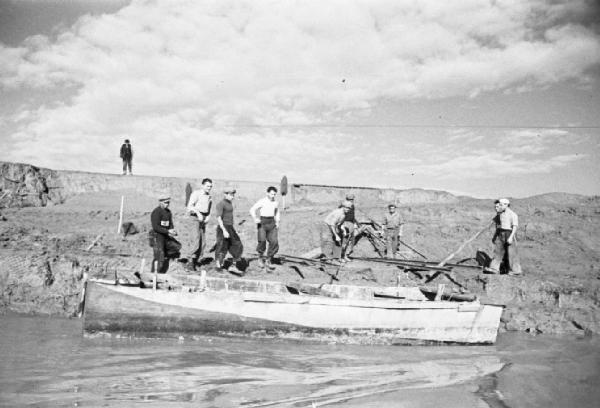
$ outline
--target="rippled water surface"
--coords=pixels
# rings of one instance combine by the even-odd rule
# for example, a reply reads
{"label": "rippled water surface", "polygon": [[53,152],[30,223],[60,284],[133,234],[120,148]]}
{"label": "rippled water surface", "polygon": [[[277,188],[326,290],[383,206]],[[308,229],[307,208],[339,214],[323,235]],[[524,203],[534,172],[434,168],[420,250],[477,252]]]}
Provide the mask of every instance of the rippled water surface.
{"label": "rippled water surface", "polygon": [[575,339],[519,335],[501,335],[495,346],[424,346],[414,347],[326,345],[288,342],[209,338],[192,341],[143,339],[83,338],[81,320],[14,316],[1,316],[0,324],[0,406],[13,407],[99,406],[214,407],[310,407],[318,406],[361,407],[597,407],[600,400],[600,344],[596,338]]}

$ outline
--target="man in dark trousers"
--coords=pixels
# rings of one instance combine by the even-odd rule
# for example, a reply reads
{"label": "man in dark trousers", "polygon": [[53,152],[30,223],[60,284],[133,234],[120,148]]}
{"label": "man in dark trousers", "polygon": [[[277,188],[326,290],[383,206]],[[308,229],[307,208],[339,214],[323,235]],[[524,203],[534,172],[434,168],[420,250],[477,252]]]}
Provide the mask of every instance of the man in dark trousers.
{"label": "man in dark trousers", "polygon": [[[273,186],[268,187],[266,196],[255,203],[249,211],[257,226],[258,240],[257,250],[259,257],[259,264],[261,268],[266,268],[270,270],[276,269],[272,264],[272,257],[277,253],[279,248],[278,239],[278,231],[280,220],[280,212],[278,208],[278,202],[275,198],[277,194],[277,188]],[[268,248],[266,261],[264,255],[267,248],[268,241]]]}
{"label": "man in dark trousers", "polygon": [[350,202],[351,206],[346,214],[342,226],[346,232],[343,237],[342,250],[342,255],[344,260],[348,261],[350,260],[349,256],[353,251],[355,242],[355,238],[358,232],[358,224],[356,220],[355,213],[354,194],[346,194],[346,202]]}
{"label": "man in dark trousers", "polygon": [[516,232],[518,227],[518,217],[516,213],[510,209],[510,201],[506,198],[502,198],[495,201],[495,209],[497,214],[494,218],[494,222],[496,226],[496,230],[492,239],[494,246],[494,255],[489,267],[484,270],[488,273],[500,273],[500,267],[502,263],[509,275],[514,276],[522,275],[522,271],[517,250]]}
{"label": "man in dark trousers", "polygon": [[345,216],[351,209],[353,204],[349,201],[345,201],[341,206],[337,208],[327,215],[322,224],[320,224],[320,233],[321,251],[326,257],[331,259],[345,261],[342,257],[342,241],[344,234],[342,226],[345,220]]}
{"label": "man in dark trousers", "polygon": [[170,197],[159,198],[159,206],[154,209],[151,214],[151,218],[153,243],[154,257],[152,265],[152,273],[156,267],[158,273],[166,273],[169,267],[169,257],[176,257],[176,252],[182,247],[174,238],[177,234],[173,224],[172,214],[168,207],[170,204]]}
{"label": "man in dark trousers", "polygon": [[233,263],[229,269],[230,272],[237,273],[242,273],[237,269],[236,265],[241,259],[243,251],[243,245],[239,236],[234,228],[234,219],[233,212],[234,208],[232,202],[235,196],[236,190],[232,187],[226,187],[224,190],[224,199],[216,205],[215,214],[218,224],[217,229],[215,254],[217,270],[223,268],[224,259],[228,251],[233,256]]}
{"label": "man in dark trousers", "polygon": [[121,147],[120,152],[120,157],[123,162],[123,175],[126,175],[128,170],[130,175],[132,175],[132,162],[133,154],[132,147],[130,143],[129,139],[125,139],[125,140]]}
{"label": "man in dark trousers", "polygon": [[212,198],[210,194],[213,184],[211,178],[204,178],[202,181],[202,188],[192,192],[187,205],[187,211],[190,216],[189,220],[192,230],[192,240],[187,250],[187,260],[186,269],[190,271],[195,271],[197,263],[202,261],[206,244],[206,224],[209,222],[212,205]]}

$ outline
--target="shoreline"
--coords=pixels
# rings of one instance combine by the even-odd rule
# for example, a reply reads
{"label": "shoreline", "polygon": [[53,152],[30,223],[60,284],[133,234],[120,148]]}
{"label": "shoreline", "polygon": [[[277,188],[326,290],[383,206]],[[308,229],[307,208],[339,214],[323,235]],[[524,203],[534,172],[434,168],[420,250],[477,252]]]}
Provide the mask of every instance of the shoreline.
{"label": "shoreline", "polygon": [[[148,246],[149,214],[157,204],[156,197],[164,193],[172,196],[172,210],[180,241],[185,246],[190,244],[192,233],[184,207],[186,179],[145,177],[141,179],[90,173],[73,174],[30,166],[4,163],[1,169],[13,181],[33,170],[49,187],[48,200],[15,202],[1,211],[4,221],[0,221],[0,313],[10,309],[24,313],[70,316],[76,314],[79,303],[83,273],[95,278],[132,277],[144,258],[147,271],[153,250]],[[600,333],[600,228],[600,198],[553,194],[515,200],[513,204],[522,221],[518,237],[524,276],[483,275],[475,270],[461,270],[455,267],[451,275],[440,274],[428,285],[444,284],[451,288],[476,294],[483,302],[506,305],[501,324],[501,333],[514,331],[571,335],[576,337]],[[357,216],[379,220],[388,201],[397,199],[399,211],[406,220],[403,241],[433,261],[443,259],[476,231],[491,216],[493,209],[488,201],[424,190],[410,191],[366,190],[357,188],[350,191],[356,195]],[[299,185],[295,195],[288,198],[279,233],[280,252],[295,255],[306,254],[319,246],[318,227],[326,213],[337,206],[340,198],[348,192],[346,188]],[[373,282],[386,286],[404,285],[417,287],[429,279],[425,274],[414,273],[391,266],[367,265],[352,261],[339,272],[341,282],[352,285],[367,285]],[[256,228],[247,211],[256,198],[264,194],[262,184],[247,182],[240,186],[235,202],[236,228],[247,253],[253,252],[256,245]],[[252,279],[279,279],[292,282],[327,283],[330,275],[317,270],[303,270],[302,277],[289,266],[279,265],[276,274],[263,274],[252,261],[245,277]],[[491,232],[482,235],[467,246],[454,260],[476,265],[474,258],[477,251],[491,253]],[[117,233],[121,197],[125,201],[123,222],[132,222],[140,233],[126,236]],[[373,247],[365,238],[354,247],[356,257],[377,257]],[[409,259],[423,259],[406,247],[400,247],[399,256]],[[215,223],[212,219],[207,227],[208,249],[214,241]],[[184,273],[182,264],[172,262],[171,272]],[[0,187],[11,188],[4,180],[0,178]],[[220,199],[220,193],[216,190],[214,200]],[[206,267],[210,276],[212,263]]]}

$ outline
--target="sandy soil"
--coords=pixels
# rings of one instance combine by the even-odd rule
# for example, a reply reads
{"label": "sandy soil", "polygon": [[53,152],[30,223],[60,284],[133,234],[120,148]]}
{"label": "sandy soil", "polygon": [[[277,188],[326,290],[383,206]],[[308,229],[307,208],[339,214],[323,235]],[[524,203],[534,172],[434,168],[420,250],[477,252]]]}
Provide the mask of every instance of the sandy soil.
{"label": "sandy soil", "polygon": [[[153,254],[147,242],[151,211],[157,206],[156,194],[142,194],[136,187],[106,190],[97,186],[79,194],[55,195],[44,206],[25,206],[0,209],[5,220],[0,223],[0,309],[31,313],[74,315],[77,311],[83,271],[95,277],[108,276],[130,277],[139,269],[142,258],[148,266]],[[511,207],[520,215],[521,227],[519,240],[524,276],[518,278],[501,275],[483,275],[472,269],[455,269],[455,282],[443,276],[428,283],[434,285],[440,283],[476,293],[487,301],[506,304],[502,329],[528,331],[534,333],[566,333],[581,335],[600,332],[600,197],[585,197],[557,193],[513,201]],[[440,261],[489,222],[493,214],[493,202],[462,197],[452,202],[427,202],[427,196],[419,197],[419,202],[399,203],[399,209],[406,221],[403,240],[432,261]],[[318,224],[337,202],[314,202],[303,199],[289,203],[283,215],[280,231],[280,254],[300,255],[319,246]],[[330,281],[330,275],[317,269],[295,264],[279,264],[275,273],[266,275],[252,260],[256,244],[256,228],[248,213],[249,206],[262,195],[252,197],[246,194],[235,200],[236,223],[250,263],[245,276],[252,278],[321,283]],[[391,266],[353,261],[337,271],[341,283],[395,285],[399,275],[404,285],[420,286],[426,279]],[[171,207],[184,249],[190,244],[190,230],[184,210],[184,193],[173,194]],[[357,201],[358,217],[366,222],[369,218],[380,220],[385,210],[385,201],[373,196],[370,200]],[[491,254],[491,228],[466,247],[453,261],[473,258],[478,249]],[[125,198],[123,222],[134,222],[140,233],[125,237],[117,233],[121,196]],[[377,255],[368,240],[361,240],[353,253],[358,257],[373,257]],[[208,248],[214,243],[216,223],[213,219],[208,228]],[[401,255],[408,259],[423,259],[403,245]],[[173,262],[169,273],[185,273],[181,263]],[[217,274],[209,262],[205,267],[209,274]],[[134,186],[137,180],[134,175],[124,185]],[[101,234],[97,244],[87,251],[89,245]],[[217,189],[214,199],[219,200],[221,196]]]}

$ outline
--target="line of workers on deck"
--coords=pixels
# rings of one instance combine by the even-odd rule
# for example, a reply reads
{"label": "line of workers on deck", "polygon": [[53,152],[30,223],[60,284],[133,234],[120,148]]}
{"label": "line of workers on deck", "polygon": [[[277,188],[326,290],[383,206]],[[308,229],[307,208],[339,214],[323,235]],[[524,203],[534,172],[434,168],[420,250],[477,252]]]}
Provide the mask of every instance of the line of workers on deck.
{"label": "line of workers on deck", "polygon": [[[178,235],[174,227],[172,214],[169,209],[170,197],[159,198],[159,205],[151,214],[152,231],[150,237],[150,243],[154,250],[153,271],[156,267],[158,273],[167,273],[170,259],[186,260],[186,269],[193,271],[205,261],[204,257],[207,239],[206,226],[212,217],[216,218],[215,266],[219,270],[225,269],[225,259],[228,252],[232,255],[232,262],[228,269],[232,273],[241,273],[243,245],[234,225],[234,201],[236,189],[230,186],[224,188],[223,197],[214,208],[211,193],[214,184],[210,178],[204,178],[201,187],[191,193],[186,210],[186,221],[192,229],[192,238],[183,254],[181,254],[182,245],[174,238]],[[347,194],[345,200],[319,223],[319,228],[322,254],[327,258],[343,263],[350,260],[349,256],[353,251],[355,239],[362,231],[355,215],[354,194]],[[496,228],[492,240],[494,247],[493,259],[485,270],[488,273],[500,273],[501,263],[510,275],[521,275],[521,269],[517,253],[516,232],[518,225],[518,215],[510,209],[509,199],[503,198],[495,201],[496,214],[493,220]],[[249,212],[257,227],[257,248],[259,266],[269,271],[274,269],[272,261],[279,249],[278,232],[280,226],[281,214],[276,187],[271,186],[266,189],[266,196],[260,199],[250,208]],[[395,258],[403,231],[404,222],[395,204],[389,204],[380,224],[380,234],[385,238],[387,258]]]}

